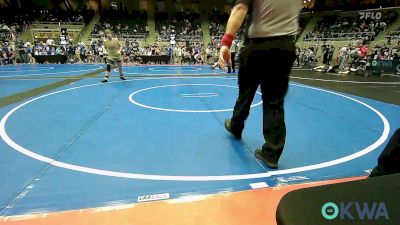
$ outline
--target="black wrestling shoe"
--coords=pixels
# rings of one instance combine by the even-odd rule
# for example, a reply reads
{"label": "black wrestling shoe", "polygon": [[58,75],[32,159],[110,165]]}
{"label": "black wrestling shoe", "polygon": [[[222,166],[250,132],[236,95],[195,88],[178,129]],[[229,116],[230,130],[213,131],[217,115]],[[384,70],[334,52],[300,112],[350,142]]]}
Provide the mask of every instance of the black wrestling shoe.
{"label": "black wrestling shoe", "polygon": [[277,169],[278,167],[278,163],[273,160],[266,157],[263,153],[262,149],[256,149],[255,153],[255,157],[260,160],[268,167],[272,169]]}
{"label": "black wrestling shoe", "polygon": [[235,138],[240,139],[241,139],[241,133],[234,132],[231,127],[231,121],[230,119],[226,119],[224,125],[225,125],[225,129],[232,134]]}

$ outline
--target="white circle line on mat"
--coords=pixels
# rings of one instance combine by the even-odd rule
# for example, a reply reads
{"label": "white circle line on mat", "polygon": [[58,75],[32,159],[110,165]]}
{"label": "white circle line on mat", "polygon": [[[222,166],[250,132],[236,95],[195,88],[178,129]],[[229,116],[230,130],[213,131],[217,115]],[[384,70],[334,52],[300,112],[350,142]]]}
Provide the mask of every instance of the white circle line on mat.
{"label": "white circle line on mat", "polygon": [[[239,87],[235,86],[228,85],[214,84],[173,84],[175,85],[170,85],[156,86],[139,90],[134,92],[130,94],[128,98],[130,102],[141,107],[155,110],[172,112],[187,113],[201,113],[220,112],[224,112],[233,111],[233,109],[225,109],[205,110],[198,110],[178,109],[174,109],[155,107],[143,104],[138,102],[133,99],[133,96],[141,92],[143,92],[149,90],[160,88],[170,87],[187,86],[211,86],[224,87],[233,88],[237,89]],[[261,105],[262,101],[259,102],[251,105],[251,107],[255,107]],[[257,91],[257,94],[261,95],[261,93]]]}
{"label": "white circle line on mat", "polygon": [[[61,162],[56,160],[36,153],[18,144],[9,137],[5,129],[8,118],[19,109],[35,101],[52,95],[83,88],[101,85],[108,85],[112,83],[117,83],[126,82],[128,81],[119,81],[117,82],[111,82],[108,84],[99,84],[99,83],[87,85],[66,89],[43,95],[28,101],[17,106],[8,112],[0,121],[0,136],[7,144],[15,150],[31,158],[62,168],[81,172],[99,175],[132,179],[157,180],[182,181],[227,181],[238,180],[255,179],[269,177],[276,175],[290,174],[320,169],[344,163],[356,159],[373,151],[386,141],[390,132],[390,126],[388,121],[384,115],[376,109],[369,105],[361,101],[339,93],[303,85],[291,84],[291,85],[328,93],[353,101],[373,111],[381,120],[383,124],[383,130],[380,137],[373,143],[357,152],[343,157],[329,161],[306,166],[303,166],[289,169],[269,171],[264,173],[260,173],[233,175],[201,176],[184,176],[140,174],[97,169]],[[164,78],[167,79],[183,79],[179,77],[173,78]],[[138,80],[148,80],[146,79],[133,79],[129,81]],[[193,77],[184,79],[195,79]]]}

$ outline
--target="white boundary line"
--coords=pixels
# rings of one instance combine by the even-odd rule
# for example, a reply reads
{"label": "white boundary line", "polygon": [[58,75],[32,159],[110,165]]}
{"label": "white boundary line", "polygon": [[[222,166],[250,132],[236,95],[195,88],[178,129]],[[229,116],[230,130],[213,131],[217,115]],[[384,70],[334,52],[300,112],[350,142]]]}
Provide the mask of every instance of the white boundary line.
{"label": "white boundary line", "polygon": [[341,83],[345,83],[362,84],[400,84],[400,82],[377,82],[359,81],[350,81],[336,80],[322,79],[314,78],[298,77],[294,76],[290,76],[290,78],[298,79],[303,80],[308,80],[319,81],[326,82]]}
{"label": "white boundary line", "polygon": [[[400,84],[400,82],[372,82],[354,81],[343,81],[329,80],[313,78],[303,78],[306,79],[310,79],[322,81],[342,82],[353,83],[373,83],[382,84],[389,83]],[[311,71],[311,69],[298,69],[292,68],[292,71],[307,71],[314,72],[316,71]],[[341,77],[345,77],[348,75],[342,75],[334,73],[321,73],[323,74],[327,74],[336,76]],[[400,75],[388,74],[382,74],[382,75],[386,76],[399,77],[400,79]],[[299,79],[303,77],[301,77],[289,76],[293,78],[297,78]]]}
{"label": "white boundary line", "polygon": [[[314,170],[329,167],[350,161],[372,152],[386,141],[389,135],[390,130],[390,126],[388,121],[384,115],[376,109],[369,105],[363,102],[345,95],[322,89],[306,86],[304,85],[292,84],[291,85],[328,93],[353,101],[362,105],[369,109],[378,115],[382,122],[384,127],[381,136],[373,143],[369,146],[353,154],[337,159],[317,164],[289,169],[271,171],[263,173],[219,176],[174,176],[160,175],[140,174],[103,170],[65,163],[41,155],[21,146],[9,137],[5,129],[6,123],[9,117],[19,109],[35,101],[52,95],[83,88],[101,85],[109,85],[96,83],[62,90],[40,96],[19,105],[8,112],[0,121],[0,136],[8,145],[17,151],[29,157],[58,167],[81,172],[106,176],[134,179],[155,180],[182,181],[226,181],[252,179],[263,178],[278,175],[295,173]],[[109,82],[112,83],[116,83],[125,82],[127,81],[121,81],[117,82]],[[136,80],[148,80],[146,79],[133,79]],[[174,79],[182,79],[181,77],[177,77]],[[165,78],[169,80],[173,78]],[[186,79],[193,79],[194,77]]]}
{"label": "white boundary line", "polygon": [[396,77],[400,78],[400,75],[394,74],[383,74],[381,75],[389,76]]}
{"label": "white boundary line", "polygon": [[29,71],[36,71],[49,70],[53,70],[56,68],[52,67],[41,67],[37,69],[31,69],[25,70],[24,68],[20,68],[22,69],[21,71],[15,70],[15,69],[19,68],[17,67],[13,67],[11,68],[11,67],[8,69],[14,69],[14,70],[4,70],[2,69],[6,69],[8,68],[1,68],[0,66],[0,72],[19,72],[21,73]]}
{"label": "white boundary line", "polygon": [[[47,73],[33,74],[17,75],[4,76],[0,76],[0,78],[4,78],[17,77],[23,77],[39,75],[44,75],[57,74],[55,75],[60,74],[65,74],[82,72],[93,71],[103,68],[102,66],[97,66],[96,68],[84,70],[71,71],[57,72]],[[25,71],[20,71],[23,72]]]}

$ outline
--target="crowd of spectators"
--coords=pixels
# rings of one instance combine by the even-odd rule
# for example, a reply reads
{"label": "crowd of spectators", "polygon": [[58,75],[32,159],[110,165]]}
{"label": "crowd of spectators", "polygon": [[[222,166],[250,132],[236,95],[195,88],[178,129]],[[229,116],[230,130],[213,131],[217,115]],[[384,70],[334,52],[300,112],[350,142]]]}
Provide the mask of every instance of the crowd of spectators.
{"label": "crowd of spectators", "polygon": [[92,38],[102,38],[104,29],[110,29],[117,37],[121,39],[132,38],[146,38],[149,34],[149,28],[147,24],[147,13],[145,12],[136,11],[128,12],[120,9],[118,10],[107,10],[103,11],[101,21],[97,24],[96,24],[90,36]]}
{"label": "crowd of spectators", "polygon": [[[71,44],[62,45],[50,39],[45,42],[40,42],[30,43],[21,41],[15,44],[14,42],[4,42],[0,47],[0,64],[31,63],[35,63],[35,56],[52,56],[63,55],[67,57],[67,63],[103,63],[107,53],[103,45],[103,39],[93,39],[86,43],[80,42],[75,45]],[[170,59],[169,63],[184,64],[212,64],[218,60],[219,47],[215,47],[210,44],[206,46],[204,43],[194,42],[179,42],[175,45],[158,43],[152,44],[148,44],[139,42],[134,39],[126,39],[124,46],[121,51],[122,57],[124,63],[141,63],[141,56],[163,56],[167,55]]]}
{"label": "crowd of spectators", "polygon": [[396,44],[392,46],[390,46],[386,44],[374,46],[371,49],[371,55],[373,59],[382,60],[396,60],[400,59],[400,42],[396,42]]}
{"label": "crowd of spectators", "polygon": [[[297,49],[298,59],[294,62],[299,66],[315,68],[331,68],[336,65],[339,73],[346,74],[356,71],[360,69],[365,71],[371,65],[374,60],[400,60],[400,41],[397,42],[390,46],[386,44],[369,45],[365,40],[361,39],[350,42],[338,49],[334,46],[325,42],[321,44],[317,43],[310,45],[305,45]],[[334,54],[336,49],[338,54],[334,55]]]}
{"label": "crowd of spectators", "polygon": [[[210,37],[212,42],[218,43],[221,39],[226,29],[226,22],[229,18],[229,14],[222,12],[222,13],[215,10],[212,10],[208,15],[209,21],[210,21],[209,25],[210,33]],[[244,35],[243,29],[240,29],[237,34],[236,37],[238,41],[242,41],[244,37],[243,35]]]}
{"label": "crowd of spectators", "polygon": [[60,8],[54,8],[50,10],[46,9],[39,10],[40,14],[37,18],[38,22],[77,22],[88,23],[92,17],[93,17],[95,12],[92,10],[88,10],[85,6],[83,9],[79,9],[75,11],[69,10],[64,10]]}
{"label": "crowd of spectators", "polygon": [[387,35],[386,34],[387,43],[388,45],[392,45],[392,43],[394,43],[400,40],[400,27],[394,31],[389,31]]}
{"label": "crowd of spectators", "polygon": [[[143,41],[149,34],[149,28],[147,24],[147,13],[136,11],[131,12],[113,9],[102,11],[102,19],[95,26],[87,43],[80,42],[74,46],[70,43],[62,45],[56,40],[48,40],[43,42],[37,41],[33,43],[17,41],[16,37],[34,21],[67,22],[87,22],[93,16],[93,12],[83,9],[71,13],[56,8],[51,10],[42,10],[37,7],[28,12],[20,12],[16,14],[5,13],[0,15],[0,35],[9,35],[0,46],[0,64],[17,63],[35,63],[35,56],[62,55],[67,56],[70,63],[102,63],[106,54],[102,41],[104,37],[103,30],[110,29],[121,40],[126,42],[121,52],[125,63],[140,63],[140,56],[154,56],[169,55],[170,63],[187,64],[205,63],[212,64],[218,59],[219,46],[220,40],[224,33],[226,24],[229,14],[215,11],[208,12],[208,16],[211,41],[208,45],[204,45],[200,17],[198,13],[187,11],[173,14],[157,12],[155,16],[156,34],[156,44],[147,44]],[[364,43],[374,39],[378,34],[392,23],[397,17],[397,12],[383,10],[381,18],[361,18],[357,16],[328,16],[319,21],[312,32],[305,34],[305,41],[317,41],[318,44],[297,49],[299,57],[298,64],[305,66],[315,65],[322,56],[324,64],[330,64],[334,58],[335,46],[325,44],[319,45],[319,43],[336,40],[360,40]],[[380,59],[391,59],[397,56],[398,48],[381,47],[373,57]],[[310,19],[310,14],[300,16],[299,27],[299,36]],[[243,40],[243,30],[240,30],[235,40],[239,50]],[[400,29],[387,34],[390,39],[400,38]]]}
{"label": "crowd of spectators", "polygon": [[210,36],[213,38],[217,38],[221,37],[224,33],[226,28],[226,21],[228,20],[229,16],[229,14],[222,12],[218,12],[220,11],[212,10],[208,15],[208,17],[210,22],[209,26],[210,32]]}
{"label": "crowd of spectators", "polygon": [[156,40],[165,42],[176,41],[191,41],[198,42],[203,40],[203,34],[201,26],[200,14],[192,12],[186,11],[175,13],[174,15],[166,13],[161,12],[157,12],[155,16],[156,32]]}
{"label": "crowd of spectators", "polygon": [[328,16],[319,21],[312,32],[305,34],[304,39],[305,41],[326,40],[356,40],[361,38],[370,40],[370,41],[374,40],[376,36],[392,23],[397,17],[397,13],[393,11],[387,11],[383,13],[380,19],[365,18],[360,18],[360,16],[351,16],[347,17],[337,16]]}
{"label": "crowd of spectators", "polygon": [[4,40],[15,41],[17,36],[26,30],[31,23],[39,18],[40,14],[38,9],[34,8],[28,10],[22,10],[16,11],[12,10],[0,9],[0,41]]}

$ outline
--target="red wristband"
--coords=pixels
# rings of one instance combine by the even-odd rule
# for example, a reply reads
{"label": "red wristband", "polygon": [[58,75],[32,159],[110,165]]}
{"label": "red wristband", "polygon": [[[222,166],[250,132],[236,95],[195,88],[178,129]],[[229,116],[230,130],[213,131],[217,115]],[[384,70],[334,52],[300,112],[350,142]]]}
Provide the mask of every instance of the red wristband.
{"label": "red wristband", "polygon": [[221,46],[228,46],[226,47],[230,48],[234,39],[234,35],[226,33],[221,40]]}

